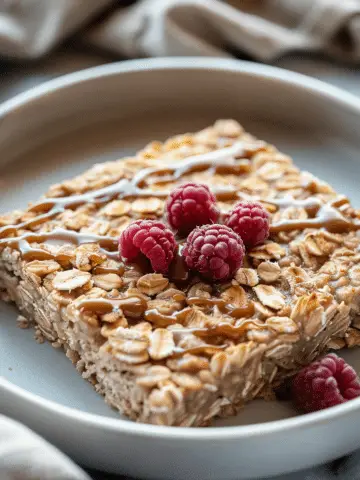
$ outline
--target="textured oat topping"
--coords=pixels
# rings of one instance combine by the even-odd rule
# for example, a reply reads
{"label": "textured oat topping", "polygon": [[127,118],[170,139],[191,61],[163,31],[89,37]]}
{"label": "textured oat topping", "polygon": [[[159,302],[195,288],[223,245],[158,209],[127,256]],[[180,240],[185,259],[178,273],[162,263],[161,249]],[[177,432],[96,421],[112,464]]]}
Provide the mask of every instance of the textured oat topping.
{"label": "textured oat topping", "polygon": [[[247,134],[237,122],[223,120],[197,133],[176,136],[164,142],[153,142],[133,157],[97,165],[80,176],[53,186],[42,199],[25,210],[0,216],[0,294],[16,302],[25,318],[36,323],[37,339],[45,337],[57,346],[61,345],[77,368],[112,405],[136,420],[167,425],[206,425],[214,416],[234,414],[243,403],[265,392],[327,349],[360,344],[358,317],[360,313],[360,256],[357,230],[360,216],[345,197],[340,196],[328,185],[307,172],[300,171],[288,156]],[[179,254],[175,258],[168,274],[154,273],[146,263],[122,264],[117,252],[117,239],[133,220],[163,220],[165,201],[170,191],[184,182],[204,183],[215,194],[222,215],[230,211],[237,201],[251,199],[260,202],[270,215],[270,237],[264,244],[248,249],[242,267],[225,283],[212,282],[186,269]]]}

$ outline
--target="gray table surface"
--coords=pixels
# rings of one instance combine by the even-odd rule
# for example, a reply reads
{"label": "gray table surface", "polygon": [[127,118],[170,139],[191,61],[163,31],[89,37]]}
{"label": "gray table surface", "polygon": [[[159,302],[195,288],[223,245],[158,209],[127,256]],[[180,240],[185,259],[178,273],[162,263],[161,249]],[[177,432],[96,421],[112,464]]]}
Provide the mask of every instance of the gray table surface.
{"label": "gray table surface", "polygon": [[[0,101],[10,98],[16,94],[42,82],[66,73],[114,61],[119,59],[105,53],[85,50],[78,45],[66,45],[48,57],[38,62],[24,64],[5,62],[0,63]],[[312,76],[340,87],[349,92],[360,96],[360,65],[358,68],[344,65],[334,64],[328,60],[320,57],[296,55],[292,55],[277,61],[275,65],[284,68]],[[310,471],[273,478],[270,480],[301,480],[315,478]],[[89,471],[89,474],[93,480],[126,480],[125,477],[121,477],[99,472]]]}

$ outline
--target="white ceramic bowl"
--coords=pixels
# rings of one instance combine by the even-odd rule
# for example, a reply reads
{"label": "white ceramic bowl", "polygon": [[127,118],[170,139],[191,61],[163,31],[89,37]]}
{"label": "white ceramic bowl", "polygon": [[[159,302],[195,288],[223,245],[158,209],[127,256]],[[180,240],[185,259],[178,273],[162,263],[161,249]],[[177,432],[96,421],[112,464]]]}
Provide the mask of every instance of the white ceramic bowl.
{"label": "white ceramic bowl", "polygon": [[[358,190],[360,138],[360,101],[347,93],[315,80],[279,69],[239,61],[207,59],[159,59],[118,63],[83,71],[54,80],[17,97],[0,106],[0,147],[1,211],[18,207],[42,193],[48,184],[80,172],[92,163],[130,153],[154,138],[164,138],[171,134],[203,127],[220,117],[234,117],[261,138],[277,144],[283,150],[292,154],[298,164],[332,183],[338,190],[349,195],[359,206],[360,194]],[[64,355],[47,344],[37,345],[33,340],[33,332],[16,329],[16,310],[3,303],[0,307],[0,411],[22,421],[50,440],[80,463],[100,469],[151,479],[191,480],[257,478],[303,468],[327,461],[360,447],[360,399],[316,414],[297,416],[288,404],[277,402],[254,402],[237,417],[220,422],[210,429],[191,429],[153,426],[133,423],[111,411],[88,384],[80,378]],[[351,362],[359,367],[360,353],[346,353]]]}

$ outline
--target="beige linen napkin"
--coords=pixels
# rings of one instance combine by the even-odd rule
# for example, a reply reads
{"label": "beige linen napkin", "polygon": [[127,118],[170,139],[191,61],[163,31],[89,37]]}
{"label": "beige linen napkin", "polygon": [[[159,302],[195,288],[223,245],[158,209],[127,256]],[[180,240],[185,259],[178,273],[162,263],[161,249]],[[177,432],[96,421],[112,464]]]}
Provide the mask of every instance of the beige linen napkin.
{"label": "beige linen napkin", "polygon": [[6,417],[0,415],[0,480],[91,480],[88,476],[67,457],[54,447],[22,425]]}
{"label": "beige linen napkin", "polygon": [[0,0],[0,55],[16,58],[37,58],[46,53],[59,43],[84,25],[106,6],[113,2],[106,0]]}
{"label": "beige linen napkin", "polygon": [[124,7],[125,0],[0,0],[0,55],[20,58],[35,58],[41,56],[78,29],[83,40],[110,50],[120,55],[129,57],[201,55],[210,56],[229,56],[231,52],[243,52],[259,60],[271,62],[284,53],[295,50],[321,52],[350,61],[360,60],[360,0],[155,0],[139,0],[130,6]]}

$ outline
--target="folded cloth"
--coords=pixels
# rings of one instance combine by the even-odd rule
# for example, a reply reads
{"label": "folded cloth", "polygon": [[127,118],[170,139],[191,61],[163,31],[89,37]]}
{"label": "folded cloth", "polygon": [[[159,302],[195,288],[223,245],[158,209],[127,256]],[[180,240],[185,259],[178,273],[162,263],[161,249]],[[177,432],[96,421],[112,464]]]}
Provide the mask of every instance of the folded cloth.
{"label": "folded cloth", "polygon": [[129,57],[202,55],[207,56],[229,56],[235,52],[245,53],[258,60],[270,62],[290,51],[303,51],[320,52],[349,61],[358,61],[360,57],[360,0],[260,0],[139,0],[128,6],[130,0],[1,0],[0,5],[0,55],[21,59],[40,57],[66,38],[76,32],[87,42],[111,50],[120,55]]}
{"label": "folded cloth", "polygon": [[6,417],[0,415],[0,480],[91,480],[88,476],[67,457],[47,442],[24,426]]}
{"label": "folded cloth", "polygon": [[0,0],[0,55],[15,58],[36,58],[45,54],[60,42],[79,29],[103,8],[112,2],[108,0]]}

